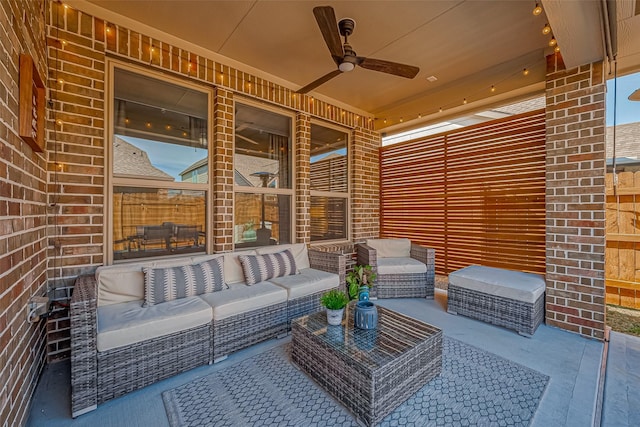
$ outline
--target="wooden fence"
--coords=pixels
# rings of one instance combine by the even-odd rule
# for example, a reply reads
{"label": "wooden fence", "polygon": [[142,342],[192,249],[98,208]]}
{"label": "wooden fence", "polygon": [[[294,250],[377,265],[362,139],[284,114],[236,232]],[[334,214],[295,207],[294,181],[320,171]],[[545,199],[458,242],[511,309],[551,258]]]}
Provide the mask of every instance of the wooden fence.
{"label": "wooden fence", "polygon": [[386,147],[380,149],[381,215],[381,235],[387,237],[406,237],[416,242],[436,249],[436,272],[441,275],[472,264],[500,267],[545,274],[545,118],[544,109],[531,112]]}
{"label": "wooden fence", "polygon": [[605,261],[606,299],[607,303],[640,309],[640,172],[622,172],[617,174],[618,180],[617,187],[614,189],[614,177],[612,173],[606,173],[606,199],[607,203],[606,220],[606,244]]}

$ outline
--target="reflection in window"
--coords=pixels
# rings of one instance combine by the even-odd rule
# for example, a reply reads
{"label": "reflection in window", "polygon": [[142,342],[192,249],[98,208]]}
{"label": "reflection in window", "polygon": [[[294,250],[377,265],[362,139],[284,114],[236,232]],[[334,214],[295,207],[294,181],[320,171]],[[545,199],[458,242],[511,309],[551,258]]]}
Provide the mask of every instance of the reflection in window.
{"label": "reflection in window", "polygon": [[207,114],[208,94],[117,68],[114,76],[114,113],[113,170],[114,176],[133,178],[148,178],[166,181],[182,181],[204,183],[208,182],[207,156],[208,136]]}
{"label": "reflection in window", "polygon": [[291,125],[291,118],[268,111],[242,104],[236,104],[235,150],[234,161],[235,185],[249,187],[286,188],[291,188],[291,151],[290,147]]}
{"label": "reflection in window", "polygon": [[349,195],[348,174],[348,154],[347,149],[348,133],[333,128],[312,124],[311,129],[311,157],[310,161],[311,203],[310,215],[311,219],[311,241],[342,239],[348,239],[348,200]]}
{"label": "reflection in window", "polygon": [[112,252],[114,261],[126,259],[189,253],[206,251],[206,219],[208,170],[208,115],[209,93],[116,67],[114,71],[113,102],[112,179],[113,191],[111,224],[113,241]]}
{"label": "reflection in window", "polygon": [[236,193],[234,211],[234,243],[236,247],[249,247],[291,243],[291,197],[287,195],[244,193]]}
{"label": "reflection in window", "polygon": [[197,252],[205,252],[206,218],[206,191],[116,186],[113,191],[113,246],[114,260]]}
{"label": "reflection in window", "polygon": [[311,219],[311,241],[315,241],[337,239],[347,239],[347,198],[339,198],[316,196],[312,196],[310,213]]}

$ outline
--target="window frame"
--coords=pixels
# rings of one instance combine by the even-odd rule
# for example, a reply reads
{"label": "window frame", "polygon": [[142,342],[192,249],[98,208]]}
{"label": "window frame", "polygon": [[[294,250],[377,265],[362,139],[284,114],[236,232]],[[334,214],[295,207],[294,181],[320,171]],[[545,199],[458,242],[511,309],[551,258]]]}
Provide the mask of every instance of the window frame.
{"label": "window frame", "polygon": [[[212,253],[214,240],[212,223],[214,206],[213,181],[211,172],[207,183],[196,183],[184,181],[165,181],[149,179],[139,179],[121,176],[115,176],[113,170],[113,143],[115,136],[115,71],[119,69],[138,74],[203,93],[207,96],[207,161],[209,173],[213,165],[213,121],[214,117],[212,104],[214,97],[213,88],[209,86],[173,76],[144,67],[124,62],[111,58],[107,58],[105,69],[105,142],[104,147],[105,163],[104,161],[105,172],[104,213],[106,218],[103,222],[104,247],[103,254],[106,265],[130,262],[133,260],[114,260],[113,242],[114,206],[113,199],[114,193],[113,189],[118,186],[165,189],[196,190],[205,192],[205,224],[206,228],[205,243],[206,253]],[[137,258],[135,261],[182,257],[187,254],[176,254]]]}
{"label": "window frame", "polygon": [[[346,210],[345,215],[347,219],[346,224],[345,237],[336,239],[312,240],[309,234],[309,240],[310,244],[318,244],[350,242],[351,238],[352,227],[351,204],[352,185],[351,181],[352,173],[352,164],[351,129],[340,126],[320,120],[312,118],[311,125],[320,126],[338,131],[346,135],[345,147],[347,151],[347,188],[346,192],[338,192],[314,190],[310,188],[310,208],[311,206],[311,197],[341,198],[346,199]],[[310,126],[310,141],[313,139],[313,133]],[[309,160],[309,171],[311,171],[311,154]],[[311,224],[311,213],[309,210],[309,224]]]}
{"label": "window frame", "polygon": [[[295,198],[297,186],[296,163],[297,152],[296,148],[295,123],[295,113],[291,111],[273,106],[253,101],[245,97],[235,96],[233,102],[233,156],[232,167],[235,172],[236,138],[236,112],[237,104],[241,104],[290,118],[290,134],[289,138],[291,155],[291,175],[290,179],[291,183],[291,188],[252,187],[236,185],[234,178],[233,187],[232,229],[236,226],[235,219],[236,197],[236,193],[253,194],[286,195],[290,197],[290,227],[291,243],[297,243],[295,226],[296,222],[296,202]],[[235,239],[232,239],[234,250],[243,250],[261,247],[260,246],[236,248],[236,244]]]}

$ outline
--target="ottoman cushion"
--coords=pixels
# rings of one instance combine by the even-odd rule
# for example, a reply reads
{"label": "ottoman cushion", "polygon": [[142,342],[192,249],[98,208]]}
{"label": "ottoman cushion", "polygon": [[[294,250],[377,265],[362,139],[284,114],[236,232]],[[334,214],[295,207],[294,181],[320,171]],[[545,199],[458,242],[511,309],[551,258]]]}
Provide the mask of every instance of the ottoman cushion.
{"label": "ottoman cushion", "polygon": [[528,303],[534,303],[545,291],[545,279],[540,275],[531,273],[527,273],[484,266],[473,265],[456,271],[449,274],[449,283],[458,287],[472,290],[499,297],[511,299]]}

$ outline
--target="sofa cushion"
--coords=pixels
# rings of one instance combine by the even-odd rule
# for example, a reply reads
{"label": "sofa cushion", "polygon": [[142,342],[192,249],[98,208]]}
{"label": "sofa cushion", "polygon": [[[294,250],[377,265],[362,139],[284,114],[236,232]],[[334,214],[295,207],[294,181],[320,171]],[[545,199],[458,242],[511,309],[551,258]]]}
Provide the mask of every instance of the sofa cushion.
{"label": "sofa cushion", "polygon": [[290,250],[293,255],[298,272],[303,269],[310,268],[310,263],[308,253],[307,245],[304,243],[300,243],[298,244],[293,244],[277,245],[267,246],[261,247],[256,249],[257,254],[261,255],[280,252],[286,250]]}
{"label": "sofa cushion", "polygon": [[402,258],[379,258],[377,264],[377,273],[382,275],[393,274],[417,274],[426,273],[427,269],[426,264],[423,263],[415,259],[408,257],[404,257]]}
{"label": "sofa cushion", "polygon": [[376,250],[377,258],[387,258],[410,257],[411,243],[411,239],[397,238],[387,238],[385,239],[368,239],[366,242],[367,245]]}
{"label": "sofa cushion", "polygon": [[296,274],[297,269],[293,255],[289,249],[281,252],[261,255],[240,255],[238,258],[243,268],[246,284],[251,285],[276,277]]}
{"label": "sofa cushion", "polygon": [[339,286],[339,275],[311,268],[302,268],[299,274],[280,277],[269,279],[269,281],[287,290],[289,300],[310,295],[316,293],[325,291]]}
{"label": "sofa cushion", "polygon": [[177,267],[153,268],[146,267],[143,269],[145,277],[145,305],[150,306],[164,302],[212,292],[219,291],[225,288],[222,257],[217,257],[207,261],[193,265],[185,265]]}
{"label": "sofa cushion", "polygon": [[536,274],[502,269],[491,267],[473,265],[453,272],[449,274],[449,283],[455,286],[480,292],[498,297],[506,298],[533,304],[545,292],[546,284],[543,276]]}
{"label": "sofa cushion", "polygon": [[200,298],[213,308],[213,320],[218,320],[270,306],[276,304],[286,302],[287,298],[287,292],[282,288],[274,284],[267,282],[260,282],[251,286],[247,286],[241,283],[230,284],[229,289],[214,293],[199,295]]}
{"label": "sofa cushion", "polygon": [[203,325],[212,321],[212,308],[198,297],[189,297],[150,307],[142,307],[142,300],[97,307],[97,351],[104,351],[158,337]]}
{"label": "sofa cushion", "polygon": [[230,252],[224,254],[224,265],[225,281],[227,284],[240,283],[244,283],[245,279],[243,269],[237,256],[244,255],[255,255],[257,251],[253,250],[248,250],[246,251]]}
{"label": "sofa cushion", "polygon": [[130,265],[124,264],[120,265],[98,267],[95,273],[97,284],[97,305],[102,306],[145,299],[144,298],[144,275],[142,270],[143,264],[134,264]]}

